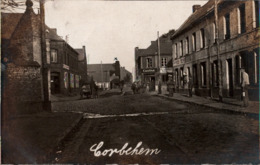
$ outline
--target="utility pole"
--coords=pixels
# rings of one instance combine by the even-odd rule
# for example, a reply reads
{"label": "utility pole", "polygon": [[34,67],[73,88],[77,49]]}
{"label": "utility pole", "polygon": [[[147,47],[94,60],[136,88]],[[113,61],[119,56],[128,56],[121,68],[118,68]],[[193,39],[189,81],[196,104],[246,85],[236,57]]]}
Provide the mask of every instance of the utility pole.
{"label": "utility pole", "polygon": [[158,42],[158,62],[159,72],[160,70],[160,65],[161,67],[160,62],[160,44],[159,31],[157,32]]}
{"label": "utility pole", "polygon": [[101,73],[102,83],[101,87],[103,87],[103,73],[102,60],[101,63]]}
{"label": "utility pole", "polygon": [[49,82],[48,80],[49,78],[47,62],[46,48],[46,44],[45,21],[45,8],[44,6],[45,0],[40,0],[40,8],[41,32],[41,47],[42,65],[42,74],[43,90],[43,94],[44,100],[43,105],[43,109],[47,111],[51,111],[51,104],[49,98]]}
{"label": "utility pole", "polygon": [[215,17],[216,31],[216,38],[217,48],[217,52],[218,68],[218,76],[219,92],[219,101],[222,102],[223,100],[222,85],[222,71],[221,67],[222,69],[221,61],[219,53],[219,34],[218,19],[218,0],[215,0],[215,7],[214,5],[215,9],[214,7],[215,12],[213,13],[215,13]]}
{"label": "utility pole", "polygon": [[[210,87],[209,91],[209,95],[212,99],[213,97],[213,85],[212,81],[213,83],[212,78],[213,80],[212,75],[212,71],[213,71],[211,67],[211,41],[212,40],[208,39],[208,51],[207,49],[208,53],[208,70],[209,76],[208,74],[209,80],[209,87]],[[206,18],[207,28],[208,26],[208,16],[207,14]],[[207,36],[210,36],[210,32],[208,28],[207,32]]]}

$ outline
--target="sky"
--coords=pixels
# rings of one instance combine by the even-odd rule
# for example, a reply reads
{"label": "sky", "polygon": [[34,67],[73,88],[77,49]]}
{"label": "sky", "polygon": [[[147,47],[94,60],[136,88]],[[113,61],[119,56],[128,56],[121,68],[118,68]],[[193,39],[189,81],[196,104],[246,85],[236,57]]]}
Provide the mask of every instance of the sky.
{"label": "sky", "polygon": [[166,33],[172,29],[178,29],[181,25],[192,13],[192,6],[195,4],[204,4],[208,1],[106,1],[66,0],[47,1],[45,5],[46,19],[46,24],[52,28],[57,28],[57,33],[64,38],[68,34],[68,43],[74,48],[81,48],[84,44],[86,47],[86,52],[88,56],[88,61],[90,64],[103,63],[113,63],[115,56],[120,61],[120,65],[125,67],[128,71],[132,72],[135,65],[134,60],[134,47],[146,48],[150,45],[151,41],[157,39],[157,31],[159,31],[160,35]]}

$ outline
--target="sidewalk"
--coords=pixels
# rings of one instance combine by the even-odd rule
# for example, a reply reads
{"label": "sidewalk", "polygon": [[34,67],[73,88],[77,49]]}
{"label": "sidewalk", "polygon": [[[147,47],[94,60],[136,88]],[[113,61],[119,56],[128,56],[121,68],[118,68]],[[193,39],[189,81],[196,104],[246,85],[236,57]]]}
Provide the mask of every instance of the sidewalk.
{"label": "sidewalk", "polygon": [[183,102],[190,103],[206,107],[212,108],[223,111],[230,111],[235,113],[239,113],[251,115],[258,115],[259,113],[259,102],[257,101],[250,101],[248,107],[244,107],[241,105],[243,105],[242,101],[237,100],[235,99],[227,98],[223,98],[223,102],[222,103],[217,100],[218,99],[213,99],[209,98],[201,97],[194,95],[191,97],[189,97],[186,95],[178,93],[174,93],[174,95],[173,97],[169,97],[168,94],[159,94],[156,92],[150,92],[151,95],[156,96],[157,96],[173,100],[175,100]]}
{"label": "sidewalk", "polygon": [[58,145],[60,143],[64,140],[66,135],[75,127],[82,118],[82,114],[68,113],[54,113],[43,112],[35,114],[23,115],[18,116],[7,121],[2,128],[2,159],[3,163],[50,163],[50,155]]}

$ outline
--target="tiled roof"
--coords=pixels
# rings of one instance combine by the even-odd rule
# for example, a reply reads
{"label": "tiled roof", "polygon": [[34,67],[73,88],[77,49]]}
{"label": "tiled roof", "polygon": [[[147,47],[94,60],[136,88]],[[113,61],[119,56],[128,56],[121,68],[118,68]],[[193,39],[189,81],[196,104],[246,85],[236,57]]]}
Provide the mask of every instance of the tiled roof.
{"label": "tiled roof", "polygon": [[23,14],[24,13],[1,13],[1,38],[4,39],[10,39],[15,29],[21,18]]}
{"label": "tiled roof", "polygon": [[[170,40],[166,37],[162,36],[160,38],[160,51],[161,55],[163,54],[167,55],[168,53],[169,55],[172,54],[172,44],[171,40]],[[151,41],[151,45],[146,49],[138,49],[138,56],[155,55],[157,52],[158,54],[158,40],[154,41]]]}
{"label": "tiled roof", "polygon": [[[209,0],[206,4],[201,7],[191,15],[189,17],[177,30],[172,36],[171,39],[172,39],[178,36],[179,35],[185,30],[195,25],[196,22],[203,17],[208,13],[212,11],[213,9],[214,11],[214,7],[215,1],[213,0]],[[220,3],[221,3],[221,1],[217,2]]]}

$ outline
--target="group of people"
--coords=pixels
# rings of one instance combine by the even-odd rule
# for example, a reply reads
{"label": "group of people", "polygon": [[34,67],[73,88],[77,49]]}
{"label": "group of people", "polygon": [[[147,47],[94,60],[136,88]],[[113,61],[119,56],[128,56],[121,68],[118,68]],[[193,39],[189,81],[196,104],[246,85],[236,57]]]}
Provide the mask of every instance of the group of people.
{"label": "group of people", "polygon": [[[243,101],[243,106],[247,107],[249,104],[248,88],[249,84],[249,77],[247,73],[246,74],[245,69],[242,68],[241,71],[241,98]],[[192,97],[193,92],[193,81],[192,76],[187,77],[187,76],[184,72],[183,81],[183,85],[186,85],[188,89],[188,97]],[[167,85],[169,93],[169,97],[173,97],[173,95],[178,87],[175,81],[172,77],[169,77],[169,79],[167,83]],[[135,82],[137,83],[133,83],[132,86],[133,93],[138,93],[141,87],[140,82],[139,83]],[[159,80],[158,87],[158,92],[160,95],[161,91],[161,83]]]}
{"label": "group of people", "polygon": [[142,86],[141,82],[133,82],[131,86],[131,88],[133,92],[133,94],[135,94],[139,93],[139,92],[142,87]]}

